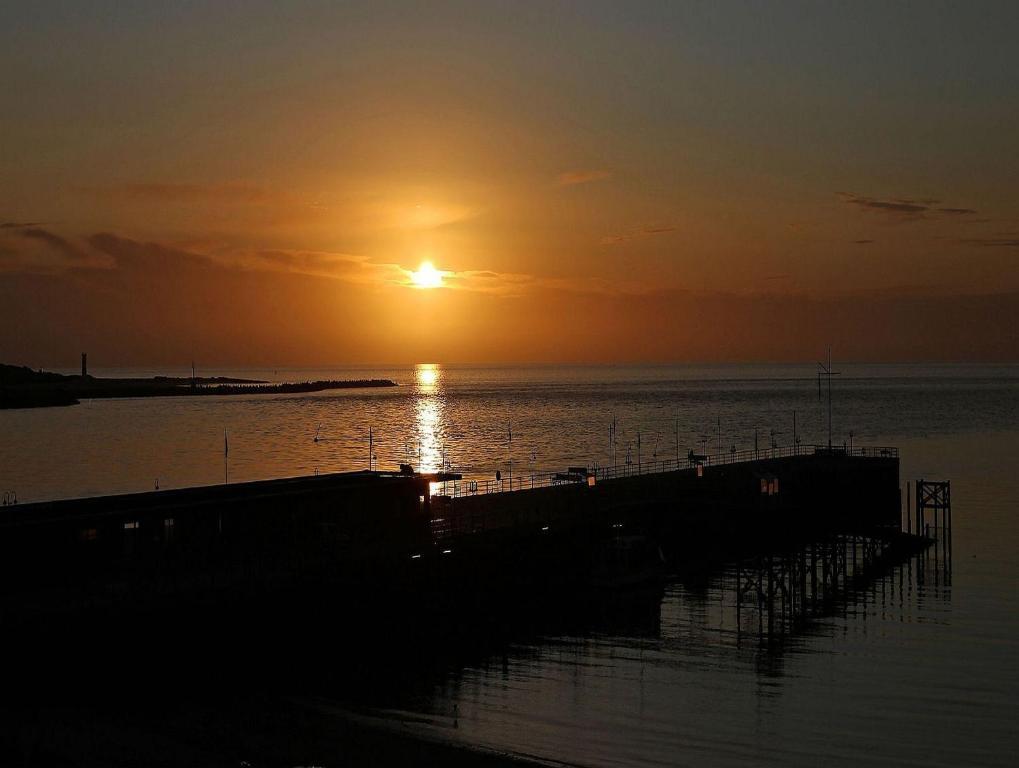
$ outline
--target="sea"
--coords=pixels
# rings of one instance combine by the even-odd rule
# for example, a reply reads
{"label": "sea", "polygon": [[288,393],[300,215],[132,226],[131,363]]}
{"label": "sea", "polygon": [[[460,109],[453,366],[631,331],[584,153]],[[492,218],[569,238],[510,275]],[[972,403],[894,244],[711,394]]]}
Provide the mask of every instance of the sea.
{"label": "sea", "polygon": [[[0,493],[17,503],[363,469],[447,469],[475,479],[520,478],[574,466],[598,467],[669,460],[694,452],[710,454],[793,445],[890,446],[900,451],[902,486],[915,479],[952,481],[952,551],[918,556],[874,578],[827,609],[775,636],[761,634],[736,616],[733,573],[723,568],[696,581],[673,579],[652,600],[626,598],[570,611],[570,619],[533,621],[495,643],[449,653],[410,680],[388,674],[370,696],[362,688],[288,692],[283,708],[313,711],[328,724],[333,719],[556,765],[609,766],[736,765],[1016,765],[1019,743],[1019,365],[837,363],[830,377],[813,362],[780,365],[544,366],[477,367],[429,364],[313,370],[207,369],[198,374],[278,381],[389,378],[399,386],[286,395],[87,400],[77,406],[0,412]],[[319,766],[346,764],[325,745],[307,758]],[[94,375],[190,375],[164,370],[94,370]]]}

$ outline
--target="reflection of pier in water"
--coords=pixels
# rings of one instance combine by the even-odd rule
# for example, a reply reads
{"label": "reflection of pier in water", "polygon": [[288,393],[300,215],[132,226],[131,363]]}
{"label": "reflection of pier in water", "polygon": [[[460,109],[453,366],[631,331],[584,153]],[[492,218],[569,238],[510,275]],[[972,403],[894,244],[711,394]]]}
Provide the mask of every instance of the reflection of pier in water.
{"label": "reflection of pier in water", "polygon": [[[879,586],[881,603],[907,584],[921,586],[929,575],[936,585],[942,582],[948,587],[951,580],[950,560],[937,557],[938,541],[916,554],[902,551],[894,539],[862,535],[842,534],[828,537],[790,552],[761,554],[737,563],[731,570],[731,589],[735,612],[735,630],[738,635],[748,634],[771,638],[792,633],[812,619],[844,610],[850,603],[859,602],[865,607],[871,598],[871,587]],[[897,579],[885,578],[890,574],[897,574]]]}
{"label": "reflection of pier in water", "polygon": [[918,550],[905,548],[891,540],[848,534],[833,535],[793,550],[764,552],[721,567],[698,587],[678,585],[668,589],[661,605],[661,638],[665,643],[678,642],[688,651],[699,647],[706,653],[750,653],[761,672],[778,675],[781,656],[807,637],[820,633],[829,620],[878,612],[881,618],[910,622],[922,599],[949,600],[951,582],[951,556],[946,537]]}
{"label": "reflection of pier in water", "polygon": [[[907,530],[911,530],[914,517],[918,536],[878,529],[863,533],[834,533],[793,548],[765,550],[730,564],[711,580],[719,595],[719,604],[731,614],[727,622],[723,611],[718,627],[736,637],[738,642],[753,636],[772,645],[807,628],[813,620],[847,612],[852,604],[861,604],[865,612],[870,601],[878,601],[884,610],[897,597],[926,587],[950,587],[952,582],[952,547],[950,482],[916,481],[915,508],[907,508]],[[928,511],[933,513],[930,523],[927,519]],[[906,601],[898,600],[903,610]]]}
{"label": "reflection of pier in water", "polygon": [[[502,631],[478,634],[460,632],[456,649],[450,648],[431,689],[429,711],[446,712],[469,691],[513,685],[513,680],[544,678],[582,687],[591,670],[620,679],[669,680],[678,668],[749,668],[763,679],[784,677],[786,664],[798,655],[824,649],[821,637],[847,638],[872,631],[887,632],[887,623],[939,622],[937,605],[950,600],[951,564],[933,546],[918,550],[856,537],[856,562],[853,558],[854,536],[838,534],[785,553],[763,553],[665,584],[664,591],[647,588],[576,595],[566,603],[552,598],[524,610],[529,620],[506,620]],[[809,568],[816,564],[816,592]],[[771,601],[767,600],[770,577]]]}
{"label": "reflection of pier in water", "polygon": [[783,659],[811,638],[830,632],[834,620],[856,617],[864,620],[875,613],[883,620],[911,622],[919,616],[925,603],[948,601],[952,562],[934,549],[941,541],[918,547],[915,539],[879,538],[839,533],[785,552],[765,552],[706,571],[691,572],[663,587],[576,593],[566,602],[553,594],[501,616],[498,629],[485,621],[461,623],[454,644],[445,648],[448,675],[442,675],[441,694],[453,700],[458,678],[469,668],[485,677],[504,677],[511,667],[530,666],[548,660],[588,667],[594,656],[625,663],[673,665],[680,659],[700,658],[709,665],[745,662],[767,677],[781,675]]}

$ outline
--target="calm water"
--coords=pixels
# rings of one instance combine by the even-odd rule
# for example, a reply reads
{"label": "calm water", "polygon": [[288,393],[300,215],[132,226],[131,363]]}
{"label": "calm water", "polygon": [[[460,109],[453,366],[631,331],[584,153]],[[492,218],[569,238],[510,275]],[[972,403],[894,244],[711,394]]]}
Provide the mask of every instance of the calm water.
{"label": "calm water", "polygon": [[[447,368],[425,365],[413,368],[310,371],[213,370],[203,375],[235,375],[274,380],[383,377],[399,382],[399,388],[337,391],[291,396],[93,400],[76,407],[0,412],[0,489],[16,491],[20,501],[153,489],[205,484],[243,480],[368,468],[370,428],[377,468],[395,468],[403,461],[429,471],[446,464],[476,478],[492,477],[497,470],[519,475],[577,464],[598,465],[672,458],[694,447],[698,452],[749,448],[777,443],[791,445],[795,410],[798,434],[804,443],[827,442],[827,411],[811,366],[766,366],[610,368]],[[917,437],[1011,430],[1019,421],[1019,367],[844,366],[834,386],[834,442],[891,443]],[[151,371],[93,372],[99,375],[152,375]],[[615,445],[609,443],[609,425],[616,419]],[[223,455],[226,434],[230,455]]]}
{"label": "calm water", "polygon": [[[1019,374],[1017,367],[844,366],[834,385],[834,441],[900,446],[904,478],[949,478],[953,481],[954,543],[951,572],[929,566],[921,582],[915,561],[880,579],[836,609],[776,643],[762,644],[754,633],[736,632],[731,584],[723,573],[700,585],[671,584],[659,601],[604,606],[578,621],[546,623],[511,637],[489,654],[475,654],[374,697],[369,708],[340,689],[293,705],[323,712],[350,712],[410,732],[572,764],[613,766],[798,764],[1014,765],[1019,743]],[[479,478],[500,470],[520,473],[611,461],[608,425],[617,419],[616,461],[636,460],[638,434],[642,461],[705,447],[753,447],[755,428],[760,445],[791,442],[793,411],[804,443],[827,441],[826,411],[819,405],[816,380],[810,366],[459,369],[424,366],[409,369],[306,372],[242,372],[255,377],[283,379],[373,375],[394,378],[398,389],[193,401],[185,399],[97,401],[72,408],[0,413],[0,484],[24,500],[153,488],[223,482],[223,431],[229,434],[229,477],[235,480],[367,467],[369,425],[381,468],[408,460],[429,470],[445,461]],[[324,752],[315,762],[327,766],[339,759]]]}

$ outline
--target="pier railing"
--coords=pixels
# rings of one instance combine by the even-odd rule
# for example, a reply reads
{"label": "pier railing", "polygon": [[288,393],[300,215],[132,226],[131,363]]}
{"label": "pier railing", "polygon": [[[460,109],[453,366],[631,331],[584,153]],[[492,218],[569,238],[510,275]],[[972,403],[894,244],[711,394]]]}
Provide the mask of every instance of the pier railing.
{"label": "pier railing", "polygon": [[620,465],[606,466],[573,467],[564,471],[529,473],[508,476],[500,479],[466,479],[439,484],[438,494],[455,498],[574,484],[595,484],[599,482],[642,475],[662,474],[680,470],[694,470],[699,466],[706,467],[745,463],[798,456],[825,455],[877,458],[898,458],[898,448],[873,446],[839,447],[800,444],[792,446],[778,446],[760,449],[732,450],[720,453],[688,455],[670,459],[654,459],[650,461],[631,461]]}

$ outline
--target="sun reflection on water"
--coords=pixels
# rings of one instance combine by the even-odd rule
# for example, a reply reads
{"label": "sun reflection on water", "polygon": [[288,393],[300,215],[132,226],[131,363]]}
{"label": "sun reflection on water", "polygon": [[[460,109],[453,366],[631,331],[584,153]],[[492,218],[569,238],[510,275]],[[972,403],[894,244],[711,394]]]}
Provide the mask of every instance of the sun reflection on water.
{"label": "sun reflection on water", "polygon": [[442,370],[438,364],[418,364],[415,371],[417,389],[415,408],[419,471],[432,472],[442,469],[443,460],[444,424],[444,417],[445,404],[442,392]]}
{"label": "sun reflection on water", "polygon": [[441,376],[441,368],[436,364],[418,364],[416,367],[416,380],[419,393],[434,393]]}

